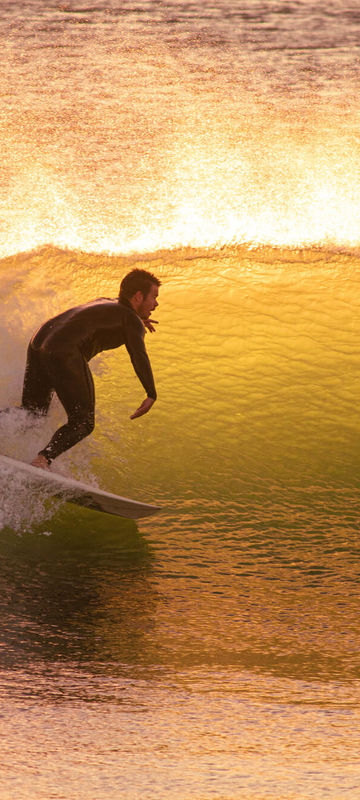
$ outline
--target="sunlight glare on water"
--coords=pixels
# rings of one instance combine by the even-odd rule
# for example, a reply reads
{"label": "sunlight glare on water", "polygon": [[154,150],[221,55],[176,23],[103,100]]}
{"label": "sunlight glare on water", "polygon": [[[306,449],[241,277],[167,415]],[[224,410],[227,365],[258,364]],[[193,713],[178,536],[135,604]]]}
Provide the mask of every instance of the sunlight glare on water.
{"label": "sunlight glare on water", "polygon": [[[275,20],[270,4],[246,3],[243,10],[231,3],[195,8],[200,30],[191,30],[192,7],[165,3],[155,11],[153,4],[126,4],[121,14],[117,5],[98,3],[90,11],[86,4],[31,4],[31,10],[16,1],[5,21],[9,32],[3,52],[1,88],[3,100],[1,126],[2,151],[6,166],[1,179],[0,200],[3,210],[0,232],[0,248],[3,255],[51,243],[63,247],[112,252],[148,251],[170,246],[201,246],[246,242],[286,245],[325,243],[352,246],[359,244],[359,143],[355,132],[358,116],[356,79],[350,68],[351,43],[347,43],[341,80],[329,103],[328,89],[339,68],[329,53],[329,32],[325,26],[321,37],[305,3],[290,3]],[[284,47],[297,44],[285,74]],[[337,23],[341,20],[340,4],[334,3],[331,10]],[[275,21],[279,26],[275,43],[267,40]],[[320,49],[314,53],[307,48],[315,35]],[[257,46],[261,26],[265,40]],[[142,24],[134,25],[137,11]],[[296,42],[288,41],[296,30]],[[253,26],[253,39],[246,39]]]}

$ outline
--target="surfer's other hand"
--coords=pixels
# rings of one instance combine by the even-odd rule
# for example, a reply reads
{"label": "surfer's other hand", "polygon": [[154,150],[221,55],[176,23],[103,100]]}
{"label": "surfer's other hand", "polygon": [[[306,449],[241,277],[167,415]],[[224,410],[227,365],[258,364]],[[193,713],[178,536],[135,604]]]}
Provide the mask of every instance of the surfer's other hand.
{"label": "surfer's other hand", "polygon": [[145,320],[143,320],[143,322],[144,326],[151,332],[155,332],[156,329],[155,329],[154,325],[157,325],[159,321],[155,320],[150,320],[149,318]]}
{"label": "surfer's other hand", "polygon": [[142,403],[138,409],[130,416],[130,419],[135,419],[147,413],[151,408],[155,401],[155,399],[153,398],[147,397]]}

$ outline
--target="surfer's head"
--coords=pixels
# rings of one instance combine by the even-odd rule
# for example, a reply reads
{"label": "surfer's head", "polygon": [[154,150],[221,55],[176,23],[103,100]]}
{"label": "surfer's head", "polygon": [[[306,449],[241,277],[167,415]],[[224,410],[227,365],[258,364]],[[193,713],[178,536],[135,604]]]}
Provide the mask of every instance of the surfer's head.
{"label": "surfer's head", "polygon": [[143,320],[148,319],[151,313],[158,305],[157,299],[159,286],[161,285],[160,280],[154,275],[146,270],[135,268],[124,277],[120,285],[119,300],[126,301],[132,305],[134,309]]}

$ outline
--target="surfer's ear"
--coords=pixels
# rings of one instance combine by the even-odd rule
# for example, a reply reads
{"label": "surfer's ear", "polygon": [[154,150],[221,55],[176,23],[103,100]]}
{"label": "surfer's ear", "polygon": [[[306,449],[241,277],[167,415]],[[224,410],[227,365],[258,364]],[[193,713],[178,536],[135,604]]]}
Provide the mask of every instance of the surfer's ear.
{"label": "surfer's ear", "polygon": [[130,299],[130,303],[134,310],[137,312],[141,306],[144,300],[144,296],[142,291],[138,290]]}
{"label": "surfer's ear", "polygon": [[132,299],[135,299],[136,303],[142,303],[144,299],[144,295],[142,291],[138,290],[135,294]]}

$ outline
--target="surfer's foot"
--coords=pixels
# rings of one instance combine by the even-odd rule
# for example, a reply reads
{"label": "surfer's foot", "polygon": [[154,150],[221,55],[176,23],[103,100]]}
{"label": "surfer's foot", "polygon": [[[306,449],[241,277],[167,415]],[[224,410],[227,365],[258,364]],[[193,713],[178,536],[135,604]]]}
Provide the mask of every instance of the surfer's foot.
{"label": "surfer's foot", "polygon": [[39,454],[32,460],[31,464],[32,466],[48,470],[49,472],[50,468],[48,462],[44,456],[40,454]]}

